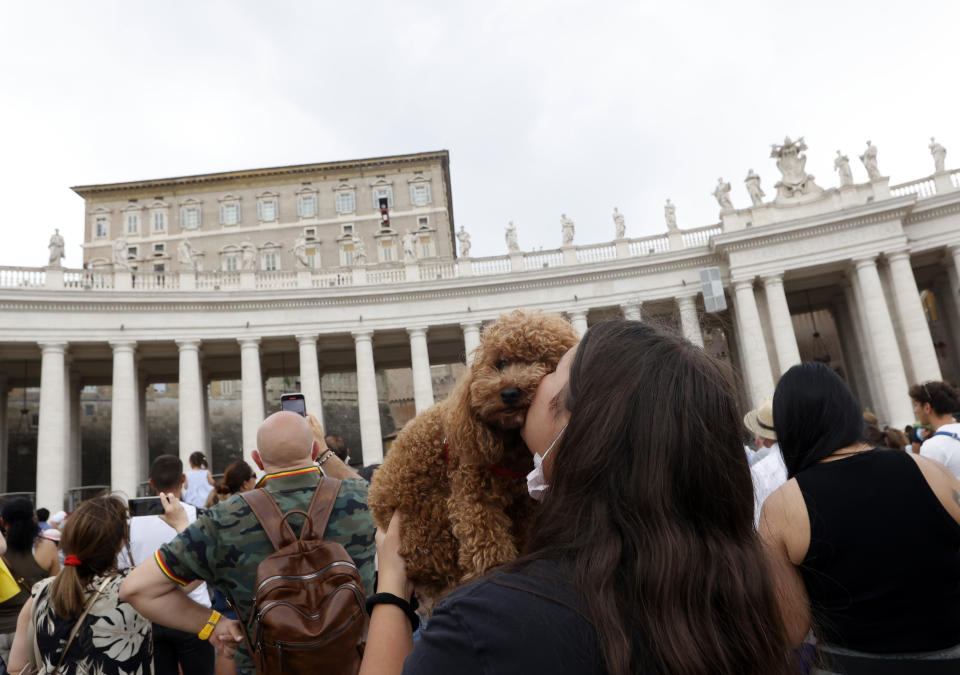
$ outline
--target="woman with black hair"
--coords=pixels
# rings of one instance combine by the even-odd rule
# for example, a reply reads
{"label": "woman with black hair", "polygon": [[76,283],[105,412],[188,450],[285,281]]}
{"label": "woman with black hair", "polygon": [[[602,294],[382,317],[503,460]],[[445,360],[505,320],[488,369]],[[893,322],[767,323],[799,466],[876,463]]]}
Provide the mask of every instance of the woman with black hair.
{"label": "woman with black hair", "polygon": [[760,533],[772,552],[791,573],[781,589],[786,616],[802,609],[808,597],[823,672],[857,673],[960,673],[960,482],[943,466],[919,456],[897,450],[874,448],[863,441],[862,409],[840,377],[822,363],[808,362],[789,368],[776,387],[773,404],[774,421],[790,480],[769,498],[762,509]]}
{"label": "woman with black hair", "polygon": [[779,675],[797,670],[788,635],[799,645],[807,626],[790,632],[782,625],[771,569],[753,526],[753,487],[741,440],[741,416],[727,371],[703,350],[657,327],[633,321],[612,321],[593,325],[583,338],[540,383],[520,434],[535,457],[535,468],[526,481],[529,493],[543,502],[527,550],[519,560],[450,594],[437,608],[415,646],[411,640],[409,599],[413,591],[398,551],[402,514],[395,514],[379,546],[379,593],[371,598],[372,619],[361,673],[612,673]]}
{"label": "woman with black hair", "polygon": [[27,498],[16,498],[5,503],[0,514],[0,523],[6,531],[7,550],[2,555],[7,566],[22,588],[18,594],[0,604],[0,658],[6,663],[12,645],[19,613],[30,596],[31,586],[44,578],[56,575],[60,568],[57,546],[51,541],[41,537],[41,532],[32,503]]}

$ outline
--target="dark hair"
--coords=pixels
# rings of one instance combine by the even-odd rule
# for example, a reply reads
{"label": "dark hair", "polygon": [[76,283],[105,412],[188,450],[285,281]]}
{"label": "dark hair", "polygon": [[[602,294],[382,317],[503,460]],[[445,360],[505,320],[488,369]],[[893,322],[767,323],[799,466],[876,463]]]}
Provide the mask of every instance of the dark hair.
{"label": "dark hair", "polygon": [[41,531],[35,519],[35,513],[33,505],[29,499],[22,497],[5,502],[0,515],[6,523],[6,540],[10,549],[21,553],[31,552],[35,539],[40,535]]}
{"label": "dark hair", "polygon": [[127,507],[123,500],[113,495],[107,495],[88,500],[80,504],[65,522],[61,538],[61,548],[65,555],[74,555],[81,560],[80,566],[64,566],[51,585],[50,596],[54,610],[59,616],[73,620],[82,612],[85,601],[85,588],[93,577],[115,570],[117,555],[129,536]]}
{"label": "dark hair", "polygon": [[165,454],[157,457],[151,465],[149,475],[150,480],[152,481],[155,489],[160,492],[165,492],[180,486],[183,473],[183,466],[182,461],[179,457],[169,454]]}
{"label": "dark hair", "polygon": [[357,471],[361,477],[365,479],[367,482],[371,482],[373,476],[376,471],[381,465],[380,463],[375,463],[377,464],[366,465],[361,468]]}
{"label": "dark hair", "polygon": [[881,446],[894,449],[904,450],[906,446],[910,444],[909,439],[906,434],[898,429],[891,427],[887,427],[882,433],[882,439]]}
{"label": "dark hair", "polygon": [[242,485],[253,477],[254,473],[251,467],[243,460],[237,460],[228,466],[221,481],[216,488],[216,492],[221,495],[226,496],[234,494],[240,491]]}
{"label": "dark hair", "polygon": [[45,522],[49,519],[50,514],[49,510],[41,507],[36,512],[38,522]]}
{"label": "dark hair", "polygon": [[909,397],[920,404],[929,403],[934,412],[939,416],[960,412],[960,391],[949,383],[942,381],[930,381],[912,386],[909,390]]}
{"label": "dark hair", "polygon": [[208,468],[208,462],[206,457],[204,453],[200,452],[193,452],[189,457],[189,462],[191,466],[196,466],[202,468]]}
{"label": "dark hair", "polygon": [[804,362],[789,369],[781,378],[776,387],[773,402],[773,415],[781,450],[790,478],[838,450],[864,439],[863,413],[860,405],[846,384],[832,369],[820,362]]}
{"label": "dark hair", "polygon": [[570,567],[597,636],[607,671],[613,675],[641,672],[697,674],[728,673],[767,675],[794,671],[793,664],[766,557],[753,526],[753,487],[741,440],[741,415],[729,370],[705,352],[669,330],[637,321],[601,321],[588,330],[574,357],[565,394],[560,392],[571,419],[555,447],[549,490],[524,556],[510,568],[519,568],[536,559],[550,558]]}

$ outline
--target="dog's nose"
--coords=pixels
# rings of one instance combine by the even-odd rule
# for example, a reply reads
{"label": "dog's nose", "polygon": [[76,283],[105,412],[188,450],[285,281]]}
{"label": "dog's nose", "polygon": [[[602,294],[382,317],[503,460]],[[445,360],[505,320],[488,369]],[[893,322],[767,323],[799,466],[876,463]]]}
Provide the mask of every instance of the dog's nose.
{"label": "dog's nose", "polygon": [[511,405],[517,403],[521,397],[521,390],[516,387],[509,387],[501,390],[500,394],[502,401],[506,404]]}

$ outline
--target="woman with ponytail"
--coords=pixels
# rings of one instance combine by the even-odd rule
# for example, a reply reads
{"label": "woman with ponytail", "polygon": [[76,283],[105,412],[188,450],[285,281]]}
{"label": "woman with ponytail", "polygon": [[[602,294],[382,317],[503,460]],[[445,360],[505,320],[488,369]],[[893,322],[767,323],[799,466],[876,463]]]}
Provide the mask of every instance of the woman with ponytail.
{"label": "woman with ponytail", "polygon": [[114,675],[152,671],[152,647],[151,624],[127,604],[119,601],[118,592],[124,574],[117,571],[117,556],[128,539],[128,514],[125,502],[114,496],[103,496],[83,502],[65,523],[61,541],[66,556],[63,569],[56,578],[42,581],[33,588],[32,595],[21,610],[8,668],[11,675],[16,675],[29,665],[39,668],[40,672],[57,672],[61,675],[92,672]]}
{"label": "woman with ponytail", "polygon": [[235,494],[254,489],[256,481],[254,472],[250,465],[243,460],[237,460],[228,466],[221,481],[218,482],[207,501],[206,509],[222,501],[225,501]]}
{"label": "woman with ponytail", "polygon": [[20,592],[0,604],[0,660],[8,660],[20,611],[30,596],[30,588],[43,578],[56,575],[60,568],[56,544],[42,537],[32,504],[26,497],[8,501],[3,507],[0,519],[6,532],[7,551],[2,553],[4,561],[21,588]]}
{"label": "woman with ponytail", "polygon": [[182,500],[198,508],[204,508],[209,495],[216,484],[208,469],[208,462],[206,456],[201,452],[193,452],[189,458],[190,470],[185,473],[186,480]]}

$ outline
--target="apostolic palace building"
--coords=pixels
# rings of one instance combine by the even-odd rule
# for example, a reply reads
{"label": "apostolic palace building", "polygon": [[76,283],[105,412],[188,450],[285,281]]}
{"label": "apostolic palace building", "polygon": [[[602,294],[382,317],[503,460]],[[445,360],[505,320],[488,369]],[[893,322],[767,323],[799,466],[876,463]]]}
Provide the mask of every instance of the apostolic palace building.
{"label": "apostolic palace building", "polygon": [[[783,179],[764,190],[752,170],[744,180],[752,205],[731,202],[730,184],[721,180],[713,192],[720,208],[719,222],[692,229],[677,228],[674,206],[667,201],[663,234],[629,239],[621,213],[603,223],[578,223],[581,232],[606,233],[607,244],[577,245],[572,221],[563,216],[561,249],[520,251],[512,223],[507,230],[504,256],[471,257],[469,234],[455,225],[447,151],[76,187],[85,204],[84,268],[62,268],[63,238],[52,233],[48,267],[0,267],[0,408],[0,492],[35,492],[36,505],[59,509],[68,494],[93,481],[134,496],[145,479],[152,446],[147,421],[165,404],[157,392],[171,390],[168,433],[183,458],[200,449],[216,459],[249,457],[269,400],[268,381],[305,394],[307,410],[330,419],[334,398],[350,404],[341,433],[355,439],[352,458],[365,464],[380,462],[389,425],[388,373],[404,372],[414,411],[423,411],[442,393],[437,368],[465,362],[486,323],[517,307],[563,312],[580,333],[599,320],[623,316],[674,324],[691,341],[732,362],[743,381],[744,404],[754,405],[772,393],[780,373],[802,360],[817,359],[833,367],[881,421],[901,428],[914,420],[907,389],[913,382],[960,377],[960,170],[944,170],[944,148],[931,140],[934,174],[894,186],[878,167],[876,146],[868,145],[860,160],[837,153],[835,178],[805,174],[805,141],[786,139],[771,152]],[[238,430],[238,446],[226,454],[215,447],[212,405],[235,392],[238,406],[229,426]],[[104,443],[95,452],[86,447],[101,403]]]}

